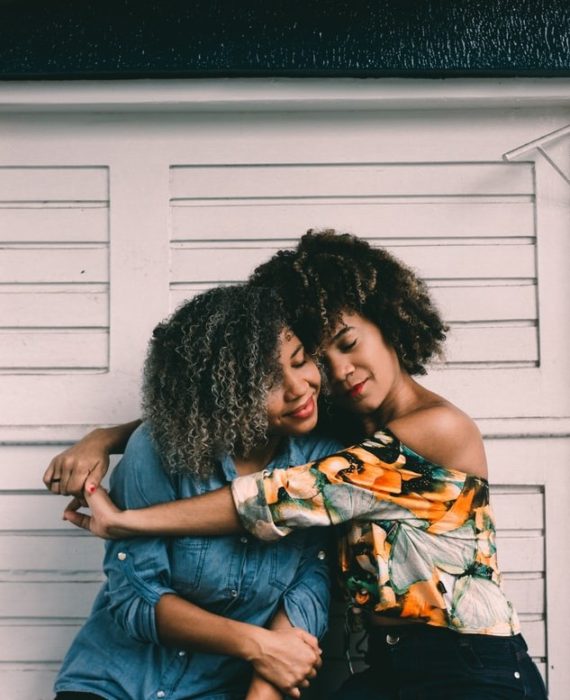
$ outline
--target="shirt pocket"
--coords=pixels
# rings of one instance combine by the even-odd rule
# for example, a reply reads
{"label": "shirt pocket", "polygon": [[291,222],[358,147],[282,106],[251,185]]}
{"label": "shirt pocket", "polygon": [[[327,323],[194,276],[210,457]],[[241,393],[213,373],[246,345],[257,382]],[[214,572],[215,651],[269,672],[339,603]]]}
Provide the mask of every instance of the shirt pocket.
{"label": "shirt pocket", "polygon": [[270,562],[269,582],[281,590],[286,590],[296,578],[298,568],[305,546],[305,538],[303,532],[298,532],[290,535],[277,542],[270,545],[272,548]]}
{"label": "shirt pocket", "polygon": [[210,538],[190,537],[192,538],[176,538],[171,544],[171,570],[172,584],[176,591],[182,595],[194,593],[200,586],[206,562],[207,553],[211,543]]}

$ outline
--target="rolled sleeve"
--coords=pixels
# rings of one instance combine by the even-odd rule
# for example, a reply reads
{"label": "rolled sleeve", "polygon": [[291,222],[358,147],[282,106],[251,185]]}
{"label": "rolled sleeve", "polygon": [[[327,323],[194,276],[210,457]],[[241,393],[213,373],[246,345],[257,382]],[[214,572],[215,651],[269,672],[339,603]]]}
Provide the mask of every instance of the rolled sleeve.
{"label": "rolled sleeve", "polygon": [[291,532],[291,528],[285,527],[278,527],[274,524],[272,515],[265,496],[264,486],[265,472],[253,474],[235,478],[231,485],[232,496],[239,516],[243,526],[257,538],[266,541],[278,540]]}
{"label": "rolled sleeve", "polygon": [[[168,540],[161,538],[140,538],[107,542],[104,569],[107,576],[108,609],[116,623],[132,638],[145,642],[160,643],[156,623],[155,608],[162,595],[175,592],[170,584],[171,578],[168,544]],[[111,482],[111,496],[121,508],[139,508],[175,499],[174,489],[160,462],[146,429],[143,425],[133,434],[123,458],[114,471]]]}
{"label": "rolled sleeve", "polygon": [[307,543],[295,580],[284,594],[283,603],[286,614],[293,625],[309,632],[318,638],[323,637],[327,629],[330,598],[329,539],[322,530],[315,530],[310,532],[310,539]]}

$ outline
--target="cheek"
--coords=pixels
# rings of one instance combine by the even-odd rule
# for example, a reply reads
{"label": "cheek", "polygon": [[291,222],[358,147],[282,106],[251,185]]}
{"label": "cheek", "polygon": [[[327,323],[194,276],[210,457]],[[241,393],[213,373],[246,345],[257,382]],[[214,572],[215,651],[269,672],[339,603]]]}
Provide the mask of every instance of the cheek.
{"label": "cheek", "polygon": [[283,403],[281,395],[275,394],[270,394],[267,400],[266,407],[268,418],[268,422],[270,426],[276,423],[280,416]]}

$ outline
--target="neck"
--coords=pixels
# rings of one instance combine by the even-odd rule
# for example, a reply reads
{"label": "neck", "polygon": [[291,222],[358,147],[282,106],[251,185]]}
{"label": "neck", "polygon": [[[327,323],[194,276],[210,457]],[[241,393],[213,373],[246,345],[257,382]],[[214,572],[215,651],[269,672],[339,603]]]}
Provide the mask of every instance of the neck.
{"label": "neck", "polygon": [[259,471],[265,468],[275,455],[281,441],[281,436],[273,435],[275,436],[268,436],[267,440],[263,445],[256,447],[246,455],[235,457],[235,463],[238,474],[242,475]]}
{"label": "neck", "polygon": [[417,409],[421,404],[423,395],[426,390],[413,379],[407,372],[401,371],[398,376],[390,392],[382,403],[376,410],[364,417],[364,423],[367,434],[372,434],[376,430],[385,426],[391,422]]}

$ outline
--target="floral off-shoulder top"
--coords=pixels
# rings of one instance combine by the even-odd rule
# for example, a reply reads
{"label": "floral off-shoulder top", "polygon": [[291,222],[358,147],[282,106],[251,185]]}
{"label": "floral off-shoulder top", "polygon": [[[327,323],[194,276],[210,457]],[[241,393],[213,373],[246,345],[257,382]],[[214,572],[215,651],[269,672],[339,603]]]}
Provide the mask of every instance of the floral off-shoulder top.
{"label": "floral off-shoulder top", "polygon": [[296,528],[333,525],[351,521],[350,526],[339,544],[342,581],[353,606],[387,618],[403,618],[466,633],[508,636],[519,633],[519,623],[515,610],[503,592],[497,563],[493,514],[490,508],[488,482],[484,479],[431,463],[403,444],[389,430],[384,429],[360,444],[305,465],[240,477],[232,482],[233,497],[244,525],[256,536],[268,540],[277,539]]}

